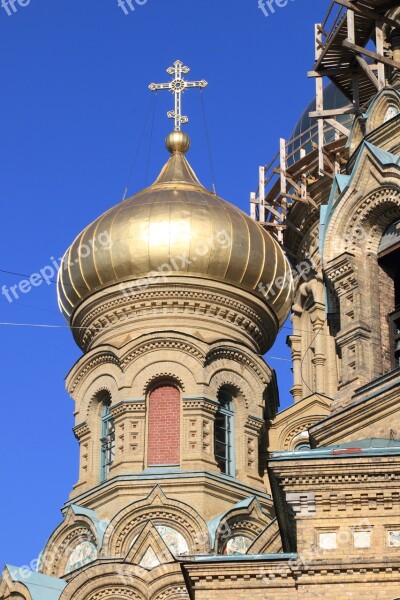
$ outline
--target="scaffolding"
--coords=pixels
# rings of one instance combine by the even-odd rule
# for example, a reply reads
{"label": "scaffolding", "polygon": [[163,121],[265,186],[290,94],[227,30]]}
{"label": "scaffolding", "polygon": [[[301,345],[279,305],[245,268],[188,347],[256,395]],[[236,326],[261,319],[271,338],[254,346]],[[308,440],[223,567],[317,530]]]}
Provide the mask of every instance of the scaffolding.
{"label": "scaffolding", "polygon": [[[387,16],[391,10],[400,6],[399,0],[332,0],[325,21],[315,26],[315,64],[308,76],[315,79],[316,86],[315,107],[308,115],[316,121],[308,130],[288,141],[281,139],[279,149],[270,164],[259,168],[259,180],[257,192],[251,194],[250,201],[251,216],[265,227],[274,231],[279,240],[283,241],[283,232],[288,226],[295,227],[287,219],[288,210],[294,202],[303,202],[317,208],[309,189],[321,176],[332,178],[343,170],[347,157],[346,144],[350,131],[343,122],[343,115],[354,116],[364,111],[378,91],[386,85],[387,69],[400,69],[400,63],[393,60],[388,32],[400,31],[400,22]],[[324,99],[324,78],[328,78],[342,93],[349,102],[340,108],[326,109]]]}

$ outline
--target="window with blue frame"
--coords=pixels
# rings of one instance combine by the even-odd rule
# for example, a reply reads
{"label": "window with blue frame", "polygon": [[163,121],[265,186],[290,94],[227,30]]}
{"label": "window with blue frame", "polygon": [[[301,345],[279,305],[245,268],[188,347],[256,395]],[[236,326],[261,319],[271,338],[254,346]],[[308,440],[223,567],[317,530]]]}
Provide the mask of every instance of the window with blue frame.
{"label": "window with blue frame", "polygon": [[101,417],[101,437],[100,441],[101,445],[101,464],[100,481],[106,481],[110,467],[114,461],[115,451],[115,432],[112,414],[110,408],[111,402],[109,401],[105,403],[104,402]]}
{"label": "window with blue frame", "polygon": [[218,465],[222,473],[233,477],[235,476],[234,443],[234,413],[233,396],[231,392],[223,389],[218,393],[219,407],[215,420],[215,457]]}

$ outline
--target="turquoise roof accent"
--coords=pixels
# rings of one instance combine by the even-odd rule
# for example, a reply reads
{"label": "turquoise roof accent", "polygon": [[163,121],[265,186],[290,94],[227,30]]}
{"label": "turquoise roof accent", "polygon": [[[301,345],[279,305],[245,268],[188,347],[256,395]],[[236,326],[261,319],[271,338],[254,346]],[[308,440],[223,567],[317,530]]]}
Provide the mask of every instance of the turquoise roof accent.
{"label": "turquoise roof accent", "polygon": [[276,554],[242,555],[198,555],[188,558],[181,559],[180,562],[184,563],[195,562],[205,563],[226,562],[246,562],[269,561],[273,562],[278,561],[296,561],[299,555],[296,553],[274,553]]}
{"label": "turquoise roof accent", "polygon": [[23,584],[28,590],[31,596],[32,600],[59,600],[61,594],[67,584],[64,580],[48,576],[31,571],[25,568],[22,568],[6,565],[6,568],[12,581]]}
{"label": "turquoise roof accent", "polygon": [[332,187],[328,204],[321,206],[320,215],[320,222],[319,231],[320,235],[319,248],[321,254],[323,254],[323,250],[325,239],[326,230],[333,213],[342,200],[343,195],[350,185],[353,178],[356,172],[362,156],[365,151],[369,151],[382,165],[389,165],[400,166],[400,157],[384,150],[367,141],[363,141],[360,147],[359,153],[351,174],[347,175],[339,174],[335,176]]}
{"label": "turquoise roof accent", "polygon": [[211,548],[214,548],[215,542],[216,533],[218,529],[219,525],[225,516],[230,512],[239,508],[248,508],[254,500],[258,503],[261,510],[261,506],[256,496],[252,496],[239,502],[234,505],[229,509],[220,515],[207,522],[210,538]]}
{"label": "turquoise roof accent", "polygon": [[337,174],[334,179],[327,205],[322,205],[320,208],[319,242],[319,247],[320,253],[322,253],[325,237],[326,226],[329,223],[330,217],[340,200],[340,197],[347,188],[351,179],[351,175]]}
{"label": "turquoise roof accent", "polygon": [[380,438],[368,438],[349,442],[345,442],[340,444],[330,446],[326,446],[323,448],[355,448],[355,447],[364,449],[383,448],[400,447],[400,440],[396,440]]}
{"label": "turquoise roof accent", "polygon": [[[70,509],[76,516],[84,516],[90,519],[97,534],[98,542],[98,549],[99,551],[102,547],[105,531],[110,521],[98,519],[99,518],[95,511],[85,508],[76,504],[70,504],[64,516],[64,521],[67,516]],[[39,555],[38,569],[40,568],[42,556],[44,551],[44,548]],[[46,547],[51,537],[46,541],[45,547]]]}
{"label": "turquoise roof accent", "polygon": [[76,516],[80,516],[79,515],[88,517],[92,522],[95,528],[98,537],[99,549],[101,549],[106,528],[109,522],[110,521],[102,520],[100,519],[95,511],[85,508],[75,504],[71,504],[70,507]]}
{"label": "turquoise roof accent", "polygon": [[368,147],[371,151],[381,163],[383,165],[391,164],[396,165],[400,165],[400,157],[382,149],[376,146],[369,142],[365,141],[364,143],[366,147]]}
{"label": "turquoise roof accent", "polygon": [[[112,480],[113,483],[118,482],[130,482],[131,485],[135,485],[138,482],[149,481],[153,482],[156,475],[159,481],[165,481],[178,478],[182,481],[184,480],[195,479],[199,477],[205,478],[211,482],[228,482],[236,490],[244,494],[251,494],[255,491],[251,486],[224,474],[201,470],[185,470],[178,468],[171,469],[163,467],[159,467],[150,470],[146,469],[143,471],[130,473],[121,475],[116,475]],[[94,488],[94,491],[105,489],[110,485],[110,480],[100,483]],[[266,500],[272,501],[271,496],[266,493],[258,492],[258,496]],[[93,491],[89,492],[85,492],[79,497],[79,501],[88,497]],[[68,503],[65,506],[66,509],[71,505]]]}
{"label": "turquoise roof accent", "polygon": [[360,459],[365,457],[378,456],[400,456],[400,441],[392,440],[366,439],[368,440],[358,440],[334,446],[321,447],[304,451],[277,451],[272,454],[272,461],[280,461],[295,460],[299,461],[321,459],[354,459],[355,456]]}

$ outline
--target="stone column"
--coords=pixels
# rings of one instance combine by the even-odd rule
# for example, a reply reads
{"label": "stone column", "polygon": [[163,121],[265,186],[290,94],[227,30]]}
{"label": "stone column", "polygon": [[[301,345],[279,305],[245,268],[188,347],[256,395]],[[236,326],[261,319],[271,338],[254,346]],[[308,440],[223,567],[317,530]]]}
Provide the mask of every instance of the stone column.
{"label": "stone column", "polygon": [[93,463],[93,445],[91,431],[86,422],[77,425],[74,429],[74,433],[77,440],[78,440],[80,452],[79,473],[79,477],[78,481],[74,487],[74,495],[77,490],[80,491],[80,488],[85,488],[94,485],[99,481],[94,476],[95,471]]}
{"label": "stone column", "polygon": [[288,337],[288,344],[291,350],[292,355],[293,367],[293,374],[294,384],[291,389],[291,393],[293,397],[295,403],[299,401],[303,398],[303,388],[301,378],[301,362],[302,358],[301,351],[301,335],[293,335]]}
{"label": "stone column", "polygon": [[[254,416],[249,415],[246,420],[244,429],[245,445],[245,477],[250,485],[259,484],[263,481],[259,473],[259,442],[261,431],[264,425],[264,421]],[[240,472],[238,476],[242,479]]]}
{"label": "stone column", "polygon": [[313,328],[314,344],[315,352],[312,360],[315,370],[315,393],[326,394],[327,376],[325,371],[326,361],[326,357],[324,337],[323,338],[324,331],[323,331],[326,318],[325,313],[325,307],[316,302],[310,311],[310,317]]}
{"label": "stone column", "polygon": [[120,473],[133,472],[140,472],[144,469],[145,451],[145,427],[146,407],[144,398],[136,400],[122,400],[110,409],[114,420],[115,436],[115,456],[114,461],[110,468],[110,477]]}
{"label": "stone column", "polygon": [[183,415],[182,448],[181,452],[182,460],[182,468],[189,470],[206,470],[219,471],[214,454],[214,423],[219,404],[216,400],[204,397],[183,397]]}
{"label": "stone column", "polygon": [[363,311],[355,262],[354,254],[345,253],[330,262],[326,270],[326,274],[335,288],[340,304],[340,330],[336,337],[336,342],[341,352],[341,374],[339,386],[340,393],[334,408],[339,408],[349,403],[354,389],[368,382],[374,377],[373,368],[370,358],[373,351],[372,336],[372,330],[363,320]]}

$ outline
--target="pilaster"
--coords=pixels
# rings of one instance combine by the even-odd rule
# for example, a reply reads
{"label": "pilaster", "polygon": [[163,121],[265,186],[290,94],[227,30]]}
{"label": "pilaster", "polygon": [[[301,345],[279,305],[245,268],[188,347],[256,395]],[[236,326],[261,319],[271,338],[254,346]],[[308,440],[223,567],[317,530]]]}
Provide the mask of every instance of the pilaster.
{"label": "pilaster", "polygon": [[144,398],[134,400],[123,400],[119,402],[111,408],[115,431],[115,458],[113,463],[110,468],[110,476],[115,475],[129,471],[135,472],[142,471],[144,467],[145,439],[145,429],[146,407]]}
{"label": "pilaster", "polygon": [[209,398],[203,397],[183,397],[183,434],[182,461],[182,467],[189,469],[198,469],[209,470],[217,472],[219,471],[214,455],[214,419],[218,409],[218,402]]}

